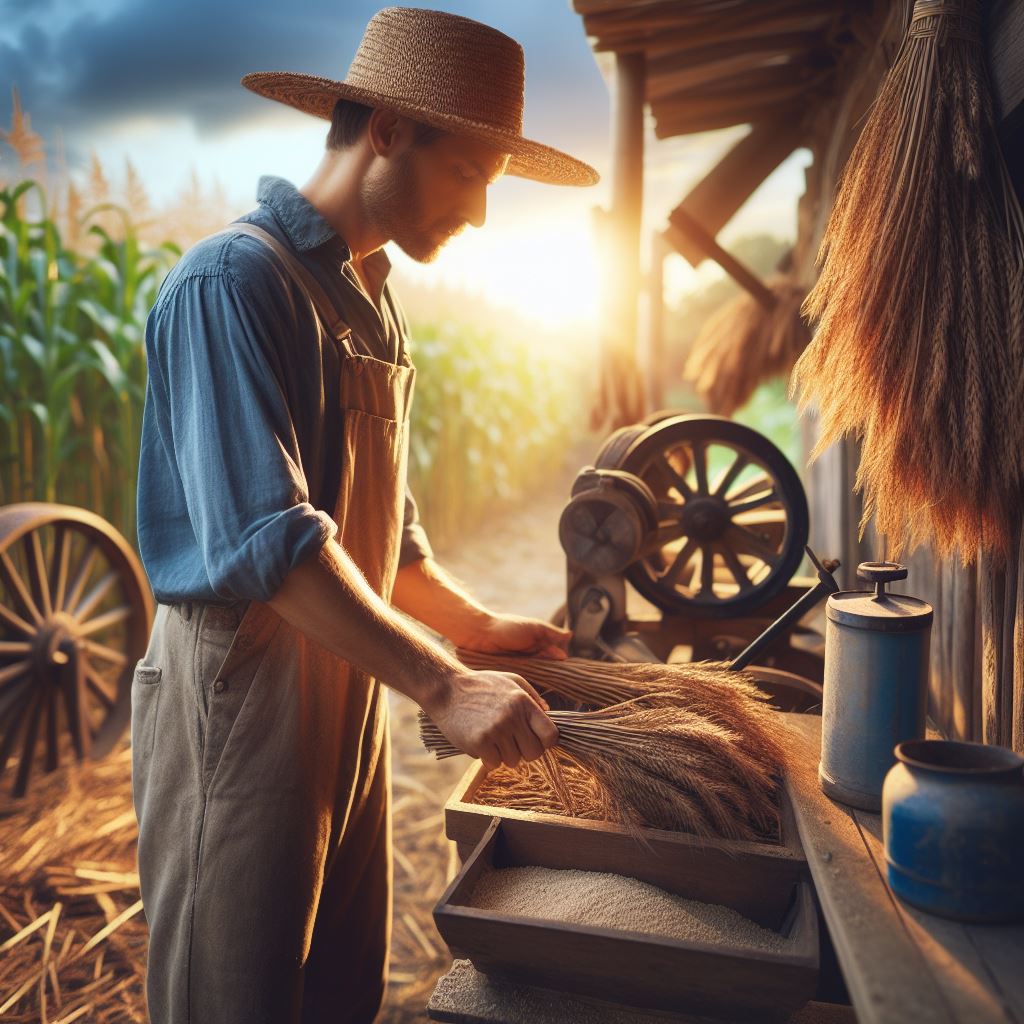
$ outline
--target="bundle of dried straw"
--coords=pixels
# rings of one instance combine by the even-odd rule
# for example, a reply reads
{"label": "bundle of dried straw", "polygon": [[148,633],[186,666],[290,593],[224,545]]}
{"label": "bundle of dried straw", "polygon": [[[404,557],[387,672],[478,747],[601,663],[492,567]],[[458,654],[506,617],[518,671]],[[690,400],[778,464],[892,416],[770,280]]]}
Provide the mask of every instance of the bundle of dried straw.
{"label": "bundle of dried straw", "polygon": [[[633,829],[648,826],[732,839],[757,840],[778,834],[777,778],[784,760],[777,738],[777,720],[752,682],[721,664],[666,665],[612,664],[572,658],[565,661],[483,655],[475,652],[460,652],[467,664],[516,672],[542,692],[556,692],[598,711],[551,711],[561,738],[542,760],[520,768],[508,786],[522,807],[523,788],[534,782],[542,801],[552,794],[557,811],[618,821]],[[430,720],[421,716],[421,738],[441,758],[460,753]]]}
{"label": "bundle of dried straw", "polygon": [[796,365],[793,381],[803,407],[816,400],[821,420],[821,436],[812,457],[846,433],[863,439],[858,485],[866,497],[862,528],[873,514],[894,555],[929,538],[944,556],[957,548],[967,563],[980,547],[1005,551],[1010,525],[1021,513],[1024,438],[1024,219],[999,148],[984,64],[978,0],[917,0],[907,34],[845,169],[819,255],[821,274],[803,309],[818,325],[816,336]]}
{"label": "bundle of dried straw", "polygon": [[788,275],[776,275],[765,282],[774,297],[774,304],[769,309],[746,291],[724,305],[707,320],[696,340],[684,368],[683,377],[692,382],[712,413],[729,416],[745,405],[760,384],[778,376],[788,375],[810,340],[810,329],[799,311],[808,291]]}

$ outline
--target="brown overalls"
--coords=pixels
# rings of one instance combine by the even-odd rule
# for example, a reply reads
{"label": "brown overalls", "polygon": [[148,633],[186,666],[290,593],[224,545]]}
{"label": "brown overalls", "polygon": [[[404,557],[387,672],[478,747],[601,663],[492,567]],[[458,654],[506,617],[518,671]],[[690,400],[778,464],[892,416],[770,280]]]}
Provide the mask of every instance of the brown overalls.
{"label": "brown overalls", "polygon": [[[133,798],[139,822],[138,860],[144,908],[150,931],[147,996],[152,1024],[335,1024],[373,1021],[385,989],[391,914],[390,775],[386,696],[377,681],[330,653],[258,600],[231,605],[159,605],[147,653],[137,666],[131,693]],[[342,476],[336,508],[337,538],[381,597],[388,602],[396,575],[403,514],[409,415],[415,372],[406,354],[398,365],[355,353],[345,326],[318,284],[285,246],[253,224],[234,224],[230,230],[248,233],[269,245],[345,351],[340,391],[343,408]]]}

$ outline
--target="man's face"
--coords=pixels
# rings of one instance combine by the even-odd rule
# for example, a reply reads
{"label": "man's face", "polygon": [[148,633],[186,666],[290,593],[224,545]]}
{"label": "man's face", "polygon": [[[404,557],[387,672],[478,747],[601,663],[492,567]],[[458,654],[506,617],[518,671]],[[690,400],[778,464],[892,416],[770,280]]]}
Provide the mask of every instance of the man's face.
{"label": "man's face", "polygon": [[486,214],[486,188],[505,171],[509,157],[482,142],[454,135],[444,135],[425,144],[414,144],[410,135],[409,142],[383,162],[379,172],[364,180],[362,194],[364,208],[374,222],[411,258],[424,263],[434,260],[447,241],[469,224],[482,227]]}

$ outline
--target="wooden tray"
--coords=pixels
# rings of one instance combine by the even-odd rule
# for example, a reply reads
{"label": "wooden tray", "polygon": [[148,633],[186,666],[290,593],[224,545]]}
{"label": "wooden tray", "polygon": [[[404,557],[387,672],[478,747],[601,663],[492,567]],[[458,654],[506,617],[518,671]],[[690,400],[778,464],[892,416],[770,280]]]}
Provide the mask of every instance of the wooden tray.
{"label": "wooden tray", "polygon": [[[717,894],[708,900],[729,905],[731,897],[753,904],[755,889],[762,889],[769,920],[782,914],[789,903],[793,884],[809,877],[786,785],[781,792],[781,844],[705,839],[684,833],[653,829],[640,830],[648,846],[647,852],[620,824],[490,806],[473,802],[473,795],[488,773],[481,761],[474,761],[455,788],[445,806],[446,836],[457,844],[460,857],[465,863],[495,816],[503,821],[530,823],[544,838],[536,840],[546,847],[546,866],[568,868],[599,862],[609,837],[624,837],[646,864],[645,880],[667,889],[683,864],[714,876]],[[618,870],[596,867],[592,870]]]}
{"label": "wooden tray", "polygon": [[[785,879],[771,872],[771,860],[737,863],[724,858],[720,848],[681,848],[647,851],[626,833],[582,831],[574,837],[564,826],[493,816],[480,841],[434,909],[434,920],[454,956],[471,959],[479,971],[507,979],[642,1007],[754,1019],[783,1018],[814,995],[818,971],[818,920],[809,881]],[[500,913],[471,907],[470,899],[478,877],[487,868],[519,865],[611,872],[637,878],[684,897],[729,906],[745,916],[791,938],[786,952],[763,951]]]}

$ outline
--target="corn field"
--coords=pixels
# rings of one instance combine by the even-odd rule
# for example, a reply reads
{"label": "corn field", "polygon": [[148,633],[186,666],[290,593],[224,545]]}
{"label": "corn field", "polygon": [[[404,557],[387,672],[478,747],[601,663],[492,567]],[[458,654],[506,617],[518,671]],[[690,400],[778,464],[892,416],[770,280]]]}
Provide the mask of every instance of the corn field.
{"label": "corn field", "polygon": [[[46,196],[38,183],[27,181],[0,190],[0,473],[0,499],[5,503],[32,500],[56,501],[86,507],[106,517],[130,539],[134,538],[136,476],[146,369],[143,340],[144,321],[164,275],[178,254],[173,244],[142,250],[127,218],[121,239],[116,240],[98,223],[87,228],[96,244],[87,256],[70,250],[47,213]],[[98,207],[93,214],[113,212]]]}
{"label": "corn field", "polygon": [[524,495],[559,464],[568,446],[581,436],[587,398],[578,371],[549,351],[532,350],[518,338],[499,331],[447,322],[442,325],[413,325],[411,355],[417,367],[416,394],[412,413],[409,480],[431,539],[442,542],[453,540],[465,526],[479,522],[494,509]]}
{"label": "corn field", "polygon": [[[38,182],[25,181],[0,191],[0,503],[40,500],[74,504],[100,513],[134,543],[136,477],[146,374],[144,324],[163,278],[181,252],[172,242],[156,246],[141,242],[127,214],[108,203],[87,212],[73,247],[47,212],[47,197]],[[451,540],[496,504],[514,500],[544,476],[551,459],[560,456],[584,405],[568,368],[537,352],[532,357],[514,332],[445,323],[414,325],[412,354],[418,368],[410,460],[410,480],[427,530],[435,541]],[[116,237],[109,229],[112,217],[123,221]]]}

